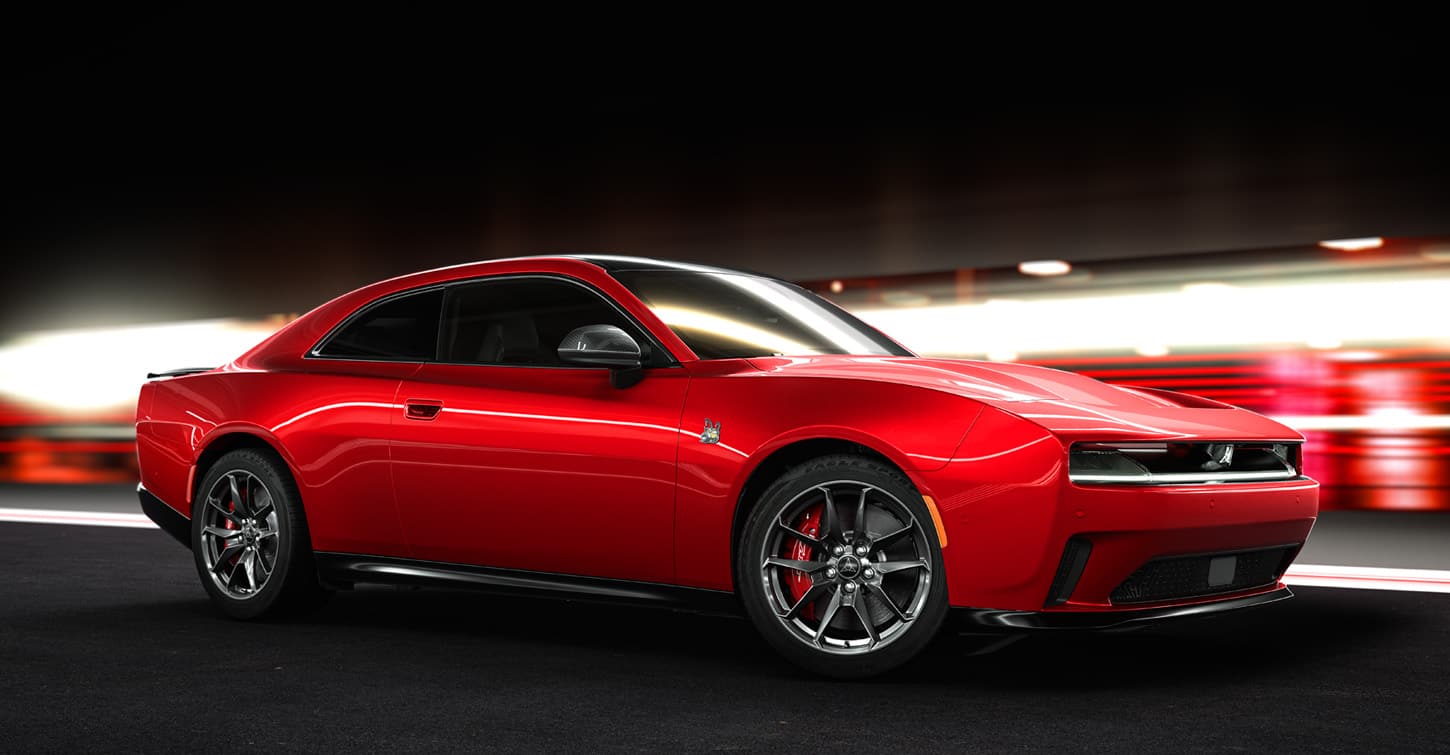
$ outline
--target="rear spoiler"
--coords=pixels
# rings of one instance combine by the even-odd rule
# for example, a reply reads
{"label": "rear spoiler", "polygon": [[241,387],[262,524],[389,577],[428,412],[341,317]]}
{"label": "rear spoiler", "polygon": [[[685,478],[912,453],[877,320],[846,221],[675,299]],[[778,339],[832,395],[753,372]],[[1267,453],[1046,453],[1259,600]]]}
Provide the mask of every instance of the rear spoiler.
{"label": "rear spoiler", "polygon": [[182,376],[211,371],[217,368],[212,367],[194,367],[192,368],[181,368],[168,371],[151,373],[147,373],[147,379],[165,378]]}

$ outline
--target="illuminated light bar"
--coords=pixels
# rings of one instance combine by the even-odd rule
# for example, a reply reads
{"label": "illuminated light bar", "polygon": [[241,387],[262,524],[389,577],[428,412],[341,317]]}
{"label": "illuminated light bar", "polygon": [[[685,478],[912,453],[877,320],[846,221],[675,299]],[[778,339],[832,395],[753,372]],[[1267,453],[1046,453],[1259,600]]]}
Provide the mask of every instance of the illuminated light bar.
{"label": "illuminated light bar", "polygon": [[1021,262],[1018,266],[1018,271],[1025,275],[1049,277],[1064,275],[1072,271],[1071,263],[1061,260],[1035,260]]}
{"label": "illuminated light bar", "polygon": [[1413,569],[1304,564],[1295,564],[1288,569],[1283,578],[1284,583],[1297,586],[1305,586],[1446,593],[1450,593],[1450,571]]}
{"label": "illuminated light bar", "polygon": [[1353,252],[1379,248],[1384,245],[1384,239],[1380,237],[1348,238],[1347,239],[1329,240],[1319,242],[1319,246],[1328,249],[1340,251]]}

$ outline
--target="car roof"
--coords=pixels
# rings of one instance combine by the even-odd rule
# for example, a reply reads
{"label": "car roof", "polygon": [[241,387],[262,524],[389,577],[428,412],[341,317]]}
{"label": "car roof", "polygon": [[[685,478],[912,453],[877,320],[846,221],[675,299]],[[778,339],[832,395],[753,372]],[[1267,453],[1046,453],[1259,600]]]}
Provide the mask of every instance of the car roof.
{"label": "car roof", "polygon": [[598,254],[564,254],[553,256],[582,260],[598,266],[610,273],[632,271],[671,271],[740,274],[772,279],[776,277],[749,270],[650,258],[618,255]]}

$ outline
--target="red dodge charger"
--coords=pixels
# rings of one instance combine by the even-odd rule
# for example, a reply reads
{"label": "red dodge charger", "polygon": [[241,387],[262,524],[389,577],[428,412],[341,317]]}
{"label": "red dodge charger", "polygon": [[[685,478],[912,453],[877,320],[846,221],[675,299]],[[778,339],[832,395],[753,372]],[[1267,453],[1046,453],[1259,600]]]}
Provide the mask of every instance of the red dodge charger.
{"label": "red dodge charger", "polygon": [[743,608],[766,639],[786,657],[819,673],[848,677],[876,674],[907,661],[933,638],[951,609],[969,621],[1005,628],[1099,628],[1255,606],[1290,597],[1280,578],[1305,542],[1317,513],[1317,483],[1301,475],[1301,435],[1260,415],[1190,395],[1111,386],[1070,373],[1019,365],[921,358],[832,304],[781,280],[719,268],[613,256],[562,256],[491,261],[417,273],[371,285],[321,305],[225,367],[154,374],[140,392],[137,414],[141,506],[152,519],[192,550],[202,584],[221,611],[244,620],[304,608],[336,589],[377,582],[516,590],[699,608]]}

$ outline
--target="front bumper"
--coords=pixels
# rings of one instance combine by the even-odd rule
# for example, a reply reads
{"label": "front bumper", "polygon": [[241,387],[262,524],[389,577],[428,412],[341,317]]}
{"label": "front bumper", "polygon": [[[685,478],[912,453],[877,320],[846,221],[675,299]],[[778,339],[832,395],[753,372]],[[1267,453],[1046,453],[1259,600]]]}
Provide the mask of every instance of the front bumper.
{"label": "front bumper", "polygon": [[[1026,612],[1095,613],[1186,607],[1229,600],[1276,589],[1278,574],[1307,539],[1318,512],[1318,484],[1310,479],[1215,484],[1075,485],[1068,478],[1066,446],[1049,431],[998,412],[985,412],[951,462],[939,469],[912,473],[919,488],[934,499],[949,543],[943,550],[950,606],[1016,615]],[[1288,557],[1265,566],[1263,562],[1238,561],[1256,576],[1252,581],[1204,573],[1206,585],[1223,585],[1215,593],[1193,586],[1184,590],[1119,590],[1149,562],[1185,557],[1277,550]],[[1073,562],[1070,542],[1088,543],[1090,552]],[[1140,573],[1133,584],[1145,583]]]}

